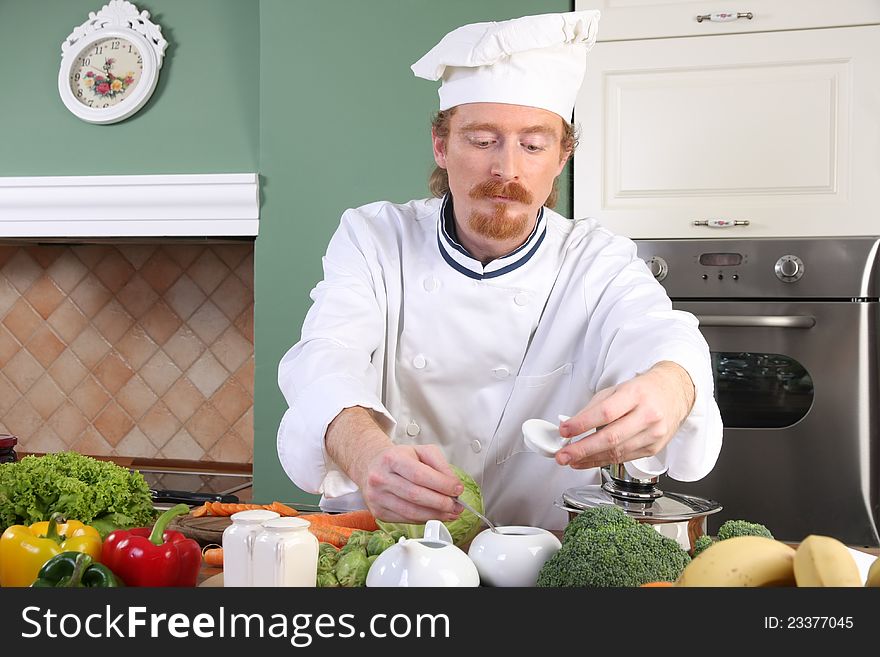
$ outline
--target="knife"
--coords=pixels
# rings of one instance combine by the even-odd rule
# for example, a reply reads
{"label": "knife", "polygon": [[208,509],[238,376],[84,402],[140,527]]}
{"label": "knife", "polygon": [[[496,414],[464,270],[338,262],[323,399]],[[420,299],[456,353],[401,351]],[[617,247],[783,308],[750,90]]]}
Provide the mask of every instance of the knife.
{"label": "knife", "polygon": [[209,493],[200,493],[177,490],[162,490],[150,489],[151,497],[154,502],[166,502],[192,504],[201,504],[206,502],[239,503],[238,496],[231,494]]}

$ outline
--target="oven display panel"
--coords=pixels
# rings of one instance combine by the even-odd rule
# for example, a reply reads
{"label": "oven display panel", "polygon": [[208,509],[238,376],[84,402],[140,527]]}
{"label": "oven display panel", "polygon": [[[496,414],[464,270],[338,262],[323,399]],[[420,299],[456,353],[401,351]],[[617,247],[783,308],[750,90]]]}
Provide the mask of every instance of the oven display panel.
{"label": "oven display panel", "polygon": [[704,266],[720,267],[725,266],[737,266],[743,263],[743,254],[735,253],[704,253],[699,256],[699,263]]}

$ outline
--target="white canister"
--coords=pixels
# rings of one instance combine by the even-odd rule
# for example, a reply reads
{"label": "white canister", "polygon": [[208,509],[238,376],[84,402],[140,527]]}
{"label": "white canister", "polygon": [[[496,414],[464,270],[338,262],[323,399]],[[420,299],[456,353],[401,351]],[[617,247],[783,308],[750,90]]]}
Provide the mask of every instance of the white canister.
{"label": "white canister", "polygon": [[253,559],[253,587],[316,587],[316,581],[319,540],[309,531],[309,521],[299,517],[282,517],[262,522],[262,531],[254,538]]}
{"label": "white canister", "polygon": [[262,522],[280,517],[279,513],[267,510],[256,509],[237,512],[231,516],[232,524],[225,529],[222,535],[223,559],[223,581],[224,587],[252,587],[252,557],[253,543],[256,536],[262,529]]}

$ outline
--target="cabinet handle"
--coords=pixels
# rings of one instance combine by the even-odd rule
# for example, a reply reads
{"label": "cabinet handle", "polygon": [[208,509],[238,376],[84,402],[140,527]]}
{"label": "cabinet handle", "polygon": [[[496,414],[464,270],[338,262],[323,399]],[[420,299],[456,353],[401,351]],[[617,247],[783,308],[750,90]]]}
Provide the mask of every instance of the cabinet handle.
{"label": "cabinet handle", "polygon": [[707,219],[706,220],[694,220],[692,223],[693,226],[705,226],[715,228],[726,228],[736,226],[747,226],[751,224],[749,220]]}
{"label": "cabinet handle", "polygon": [[737,20],[741,18],[745,18],[749,20],[753,19],[753,12],[718,12],[704,15],[697,15],[696,19],[699,24],[705,20],[715,22],[728,22]]}

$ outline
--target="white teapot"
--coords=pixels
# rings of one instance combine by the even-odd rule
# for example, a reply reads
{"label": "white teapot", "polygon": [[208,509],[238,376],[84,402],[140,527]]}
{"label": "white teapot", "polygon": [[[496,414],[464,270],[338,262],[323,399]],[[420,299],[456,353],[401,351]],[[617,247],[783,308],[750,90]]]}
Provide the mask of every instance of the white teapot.
{"label": "white teapot", "polygon": [[426,523],[423,539],[414,539],[400,538],[397,544],[386,549],[377,558],[370,569],[366,579],[366,587],[475,587],[480,585],[479,575],[475,565],[463,551],[454,545],[448,529],[438,520],[431,520]]}

